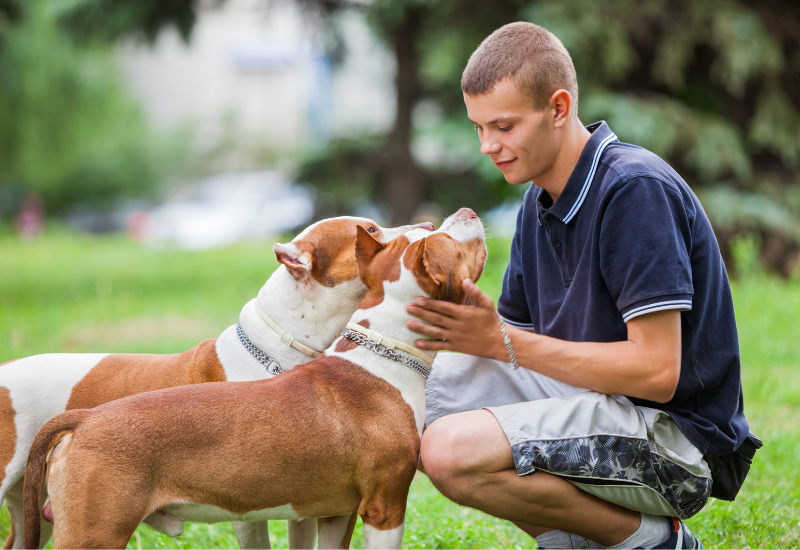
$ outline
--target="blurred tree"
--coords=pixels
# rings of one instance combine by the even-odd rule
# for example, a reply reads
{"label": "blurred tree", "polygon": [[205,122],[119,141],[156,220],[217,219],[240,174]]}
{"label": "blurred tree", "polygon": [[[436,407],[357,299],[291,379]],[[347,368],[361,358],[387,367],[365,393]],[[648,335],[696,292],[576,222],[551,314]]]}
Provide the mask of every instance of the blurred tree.
{"label": "blurred tree", "polygon": [[[396,161],[414,166],[414,156],[407,158],[396,142],[409,138],[424,146],[418,158],[431,150],[444,157],[468,143],[464,135],[467,126],[458,80],[469,55],[492,30],[512,20],[527,20],[542,25],[560,37],[574,59],[581,88],[581,119],[587,122],[606,118],[622,140],[644,146],[668,160],[699,193],[707,197],[724,253],[728,255],[727,241],[742,230],[762,234],[762,260],[785,274],[797,267],[800,247],[800,2],[788,0],[711,0],[699,3],[688,0],[621,0],[612,3],[589,0],[549,0],[485,2],[466,0],[375,0],[366,9],[376,31],[395,47],[398,64],[398,118],[388,141]],[[464,149],[443,165],[426,166],[422,176],[409,167],[400,179],[409,191],[401,220],[422,200],[434,198],[445,203],[478,199],[465,182],[479,180],[489,196],[474,204],[484,209],[509,196],[508,187],[495,183],[499,175],[475,157],[478,144],[473,136],[472,154]],[[435,103],[439,113],[430,120],[418,115],[413,128],[408,129],[414,104]],[[391,31],[416,38],[414,55],[398,53],[404,42]],[[374,176],[389,184],[394,180],[377,170]],[[393,201],[388,190],[383,198]]]}
{"label": "blurred tree", "polygon": [[[329,176],[336,168],[359,165],[361,183],[360,189],[369,192],[369,198],[381,200],[392,214],[392,224],[407,223],[424,202],[430,201],[446,211],[468,204],[484,210],[515,194],[513,188],[501,184],[502,176],[498,171],[474,170],[475,165],[480,163],[476,137],[471,137],[469,147],[464,149],[465,133],[472,129],[464,116],[459,83],[461,71],[469,55],[485,36],[506,22],[516,20],[527,2],[520,0],[375,0],[360,6],[376,34],[387,44],[396,61],[396,103],[394,123],[378,150],[364,141],[334,142],[325,152],[315,154],[301,170],[300,177],[320,187],[342,206],[352,203],[352,190],[338,183],[348,179],[347,174]],[[335,11],[353,6],[350,2],[330,0],[297,0],[304,5],[320,9],[330,17]],[[433,108],[428,117],[417,109],[427,101]],[[457,124],[447,121],[443,115],[452,115],[457,110],[460,118]],[[457,141],[462,145],[454,155],[446,142]],[[350,158],[351,162],[342,162],[341,154]],[[357,157],[364,157],[364,162],[354,162]]]}
{"label": "blurred tree", "polygon": [[24,191],[33,191],[41,196],[49,212],[62,210],[75,203],[108,203],[121,194],[137,194],[152,189],[156,180],[155,167],[155,144],[140,112],[120,87],[114,58],[107,48],[78,48],[57,28],[50,9],[52,4],[44,0],[29,0],[20,21],[5,30],[0,55],[0,200],[0,214],[14,212]]}
{"label": "blurred tree", "polygon": [[800,21],[800,2],[785,0],[710,0],[702,3],[685,0],[621,0],[612,4],[583,0],[543,0],[530,4],[523,16],[551,30],[564,42],[575,62],[581,88],[581,112],[583,120],[607,119],[622,140],[641,145],[666,158],[699,193],[709,198],[705,202],[726,255],[728,239],[742,230],[765,234],[762,258],[773,268],[788,274],[796,265],[800,241]]}
{"label": "blurred tree", "polygon": [[0,0],[0,51],[3,46],[3,39],[6,31],[10,24],[19,21],[22,15],[22,10],[18,0]]}
{"label": "blurred tree", "polygon": [[107,41],[115,40],[124,36],[137,36],[152,42],[164,27],[175,27],[183,39],[188,41],[192,29],[196,20],[196,11],[200,0],[73,0],[69,2],[62,2],[56,14],[61,24],[75,36],[84,40],[102,39]]}
{"label": "blurred tree", "polygon": [[[390,207],[393,223],[406,223],[423,202],[435,195],[449,207],[459,199],[482,198],[492,202],[493,193],[486,193],[470,170],[471,160],[455,173],[431,167],[421,168],[410,150],[414,132],[413,116],[415,108],[423,98],[435,96],[447,87],[439,77],[431,87],[427,84],[422,70],[429,42],[441,42],[435,37],[444,31],[442,21],[458,20],[458,26],[450,29],[449,36],[456,37],[462,58],[467,56],[482,37],[507,21],[515,19],[524,2],[517,0],[501,0],[490,3],[478,0],[377,0],[366,3],[353,0],[296,0],[308,12],[317,15],[330,32],[332,49],[337,48],[335,14],[343,9],[356,9],[364,12],[376,33],[384,40],[394,55],[397,66],[395,85],[397,93],[394,124],[377,149],[372,145],[334,143],[322,158],[316,156],[300,175],[352,205],[352,188],[346,191],[336,176],[316,178],[318,174],[331,174],[325,169],[328,159],[333,166],[344,168],[348,157],[370,155],[372,160],[358,163],[364,180],[372,183],[359,188],[380,198]],[[72,34],[83,40],[112,40],[125,36],[138,36],[152,41],[162,27],[175,26],[186,39],[195,20],[199,0],[71,0],[58,11],[59,20]],[[440,181],[442,176],[451,181],[460,181],[461,190],[448,193]],[[450,96],[459,96],[457,75],[454,91],[446,90]],[[450,54],[440,48],[433,55]],[[438,187],[434,193],[431,186],[435,180]],[[499,174],[492,174],[492,180],[497,182]]]}
{"label": "blurred tree", "polygon": [[[800,3],[795,0],[621,0],[609,3],[590,0],[346,0],[296,0],[335,28],[335,13],[344,9],[360,9],[395,56],[397,101],[394,125],[383,139],[332,143],[328,149],[311,157],[303,173],[333,195],[360,191],[343,187],[350,169],[358,171],[359,189],[392,205],[394,223],[405,222],[422,202],[435,198],[447,207],[477,199],[482,210],[513,195],[487,163],[478,159],[476,137],[467,138],[470,126],[465,119],[459,84],[460,74],[471,52],[493,29],[513,20],[528,20],[544,26],[561,38],[574,59],[581,88],[581,118],[586,122],[605,117],[623,140],[645,146],[668,160],[698,192],[732,193],[726,204],[766,200],[785,215],[777,217],[783,222],[747,221],[780,237],[784,252],[772,254],[778,264],[790,262],[800,243],[794,237],[800,230],[800,82]],[[76,33],[110,38],[133,33],[152,38],[163,25],[174,24],[186,35],[194,19],[197,0],[72,0],[62,12],[62,22]],[[718,214],[717,220],[740,220],[718,230],[723,240],[742,225],[742,216],[755,208],[744,208],[735,215]]]}

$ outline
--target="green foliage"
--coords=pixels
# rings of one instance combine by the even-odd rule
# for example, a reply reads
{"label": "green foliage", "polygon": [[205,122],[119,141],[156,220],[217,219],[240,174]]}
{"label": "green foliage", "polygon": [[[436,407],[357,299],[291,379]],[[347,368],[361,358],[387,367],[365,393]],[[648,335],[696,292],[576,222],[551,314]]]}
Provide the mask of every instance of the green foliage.
{"label": "green foliage", "polygon": [[0,55],[0,187],[15,187],[40,193],[49,210],[60,210],[75,202],[108,202],[122,194],[139,194],[151,190],[156,182],[159,148],[138,109],[121,88],[112,52],[106,47],[78,47],[57,28],[51,12],[53,1],[38,0],[27,3],[24,19],[6,33]]}
{"label": "green foliage", "polygon": [[177,29],[184,41],[188,42],[191,32],[196,20],[197,0],[63,0],[55,5],[54,11],[61,25],[74,35],[84,40],[97,40],[112,41],[125,36],[136,36],[152,42],[163,28],[173,26]]}
{"label": "green foliage", "polygon": [[[755,6],[733,0],[707,1],[597,3],[583,0],[543,1],[532,4],[526,18],[548,28],[561,38],[573,57],[584,94],[594,101],[587,104],[587,118],[607,117],[622,139],[649,147],[685,168],[684,177],[692,183],[707,184],[731,174],[741,185],[752,185],[752,171],[761,169],[754,154],[769,155],[786,165],[789,183],[795,183],[790,171],[796,167],[800,148],[800,138],[794,124],[800,115],[800,96],[796,93],[797,73],[789,69],[790,59],[800,53],[800,39],[784,35],[776,20],[784,9],[797,15],[796,4],[776,2]],[[667,133],[669,147],[658,133]],[[645,115],[645,122],[640,127],[638,116]]]}
{"label": "green foliage", "polygon": [[[198,251],[152,250],[117,236],[89,237],[51,228],[44,237],[33,241],[17,240],[0,229],[0,362],[37,353],[65,351],[177,353],[194,346],[202,339],[215,336],[235,321],[242,306],[253,297],[277,264],[268,244],[248,244],[220,250]],[[753,431],[766,442],[756,456],[750,475],[735,502],[713,501],[688,524],[709,548],[791,548],[800,546],[800,476],[795,465],[800,448],[800,376],[796,375],[800,357],[800,344],[793,321],[800,310],[800,279],[781,280],[755,270],[732,283],[740,341],[745,410]],[[533,541],[509,523],[457,505],[440,495],[424,476],[419,475],[412,485],[408,507],[404,548],[533,548]],[[210,525],[188,524],[183,536],[171,540],[142,525],[127,547],[132,548],[236,548],[230,523]],[[496,299],[499,294],[510,245],[507,239],[489,244],[489,262],[478,285]],[[287,547],[285,522],[270,522],[272,547]],[[5,507],[0,514],[0,540],[7,536],[10,522]],[[358,523],[352,547],[363,548],[363,531]],[[742,257],[751,257],[755,244],[742,241]]]}
{"label": "green foliage", "polygon": [[[491,162],[480,154],[476,146],[477,138],[470,125],[437,117],[416,132],[412,147],[425,149],[424,156],[434,155],[436,162],[426,165],[426,198],[443,214],[449,214],[468,204],[480,213],[500,203],[521,197],[527,186],[510,186]],[[382,184],[386,177],[380,161],[384,139],[375,137],[354,139],[334,139],[323,149],[311,152],[302,163],[297,175],[298,181],[310,183],[318,190],[316,218],[351,214],[363,204],[383,201],[387,190]]]}
{"label": "green foliage", "polygon": [[329,217],[353,213],[353,209],[373,198],[377,199],[381,198],[379,157],[384,139],[376,137],[363,137],[356,139],[334,139],[323,149],[311,151],[301,166],[297,175],[298,181],[311,184],[319,190],[317,198],[317,217]]}

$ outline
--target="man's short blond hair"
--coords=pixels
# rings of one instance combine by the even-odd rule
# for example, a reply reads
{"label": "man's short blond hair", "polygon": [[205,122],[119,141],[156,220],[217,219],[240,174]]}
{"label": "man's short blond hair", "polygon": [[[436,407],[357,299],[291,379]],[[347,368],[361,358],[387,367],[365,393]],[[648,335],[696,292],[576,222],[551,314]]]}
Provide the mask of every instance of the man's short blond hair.
{"label": "man's short blond hair", "polygon": [[499,28],[484,40],[471,56],[463,73],[461,83],[462,91],[469,95],[481,95],[491,92],[497,83],[510,77],[520,89],[532,98],[534,110],[540,111],[546,108],[553,93],[560,89],[568,90],[572,100],[572,113],[577,117],[578,101],[578,87],[575,69],[569,53],[557,37],[542,27],[528,22],[514,22]]}

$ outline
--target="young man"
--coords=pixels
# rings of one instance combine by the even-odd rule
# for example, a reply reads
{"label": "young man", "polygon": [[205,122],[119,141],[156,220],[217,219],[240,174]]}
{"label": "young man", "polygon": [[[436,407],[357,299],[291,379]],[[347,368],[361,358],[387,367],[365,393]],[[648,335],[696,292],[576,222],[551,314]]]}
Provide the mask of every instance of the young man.
{"label": "young man", "polygon": [[709,222],[692,190],[663,160],[642,148],[620,142],[604,122],[584,127],[578,119],[578,89],[572,60],[561,42],[545,29],[529,23],[513,23],[494,32],[472,55],[461,79],[469,118],[475,124],[482,148],[512,185],[532,183],[521,208],[498,308],[469,280],[464,287],[475,306],[462,306],[420,299],[407,309],[423,322],[409,321],[410,329],[439,341],[418,340],[420,349],[457,351],[463,354],[440,354],[427,387],[427,427],[422,439],[421,462],[436,487],[452,500],[512,521],[536,539],[540,547],[553,547],[692,548],[701,546],[680,520],[696,514],[708,501],[712,477],[705,458],[733,452],[748,435],[743,409],[737,332],[727,275]]}

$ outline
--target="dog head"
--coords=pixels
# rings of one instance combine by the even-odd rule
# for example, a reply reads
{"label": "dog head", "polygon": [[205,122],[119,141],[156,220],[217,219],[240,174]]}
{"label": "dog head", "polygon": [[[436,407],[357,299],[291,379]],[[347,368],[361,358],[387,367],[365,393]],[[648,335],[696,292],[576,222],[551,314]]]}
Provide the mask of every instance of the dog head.
{"label": "dog head", "polygon": [[[359,278],[354,245],[358,229],[376,242],[384,243],[409,232],[427,233],[433,230],[433,224],[427,223],[391,228],[383,228],[372,220],[364,218],[340,217],[320,221],[310,226],[289,243],[274,245],[274,253],[281,265],[260,290],[257,298],[259,306],[271,319],[300,342],[314,349],[321,350],[327,348],[338,335],[367,292],[367,288]],[[259,323],[257,314],[252,312],[254,322]]]}
{"label": "dog head", "polygon": [[313,281],[325,287],[332,287],[358,279],[358,271],[353,245],[358,227],[381,244],[414,230],[430,231],[434,229],[432,223],[425,223],[394,228],[384,228],[368,218],[341,217],[323,220],[310,226],[289,243],[284,244],[276,243],[273,248],[276,258],[298,282],[309,283]]}
{"label": "dog head", "polygon": [[471,209],[463,208],[444,222],[440,229],[432,232],[415,229],[386,243],[379,241],[363,228],[357,228],[356,253],[359,276],[368,289],[368,294],[359,309],[366,309],[376,306],[388,298],[404,303],[422,294],[434,299],[463,303],[466,298],[461,284],[467,278],[477,281],[481,274],[487,256],[484,231],[481,221]]}

